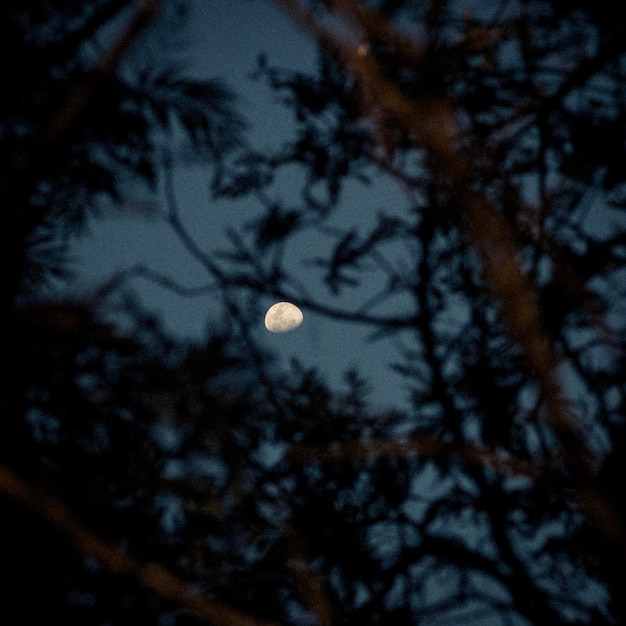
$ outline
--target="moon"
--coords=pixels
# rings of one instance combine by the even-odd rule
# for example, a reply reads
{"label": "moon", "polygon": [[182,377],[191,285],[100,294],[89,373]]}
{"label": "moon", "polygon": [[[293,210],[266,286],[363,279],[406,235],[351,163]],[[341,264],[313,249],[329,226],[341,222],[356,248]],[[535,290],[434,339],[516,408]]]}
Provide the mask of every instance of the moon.
{"label": "moon", "polygon": [[289,302],[278,302],[270,307],[266,313],[264,322],[267,330],[273,333],[282,333],[290,331],[298,327],[303,322],[303,313],[297,306]]}

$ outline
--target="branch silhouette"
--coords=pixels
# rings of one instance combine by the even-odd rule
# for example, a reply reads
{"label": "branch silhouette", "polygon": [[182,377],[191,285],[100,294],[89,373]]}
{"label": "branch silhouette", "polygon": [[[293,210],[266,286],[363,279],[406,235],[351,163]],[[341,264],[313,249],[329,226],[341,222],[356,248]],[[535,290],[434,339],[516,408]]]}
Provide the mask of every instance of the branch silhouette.
{"label": "branch silhouette", "polygon": [[146,588],[157,593],[163,598],[174,601],[208,623],[220,626],[273,626],[273,623],[259,620],[243,612],[219,602],[212,601],[204,597],[187,583],[157,563],[140,563],[121,548],[106,542],[75,518],[68,508],[61,500],[23,480],[12,470],[5,466],[0,466],[0,491],[12,498],[23,506],[31,510],[67,537],[77,550],[86,557],[94,558],[111,572],[132,578]]}
{"label": "branch silhouette", "polygon": [[519,459],[484,445],[469,442],[463,445],[441,441],[434,437],[424,434],[403,437],[396,437],[364,439],[318,446],[303,444],[292,444],[287,454],[287,458],[295,463],[305,465],[319,463],[347,463],[355,461],[375,460],[399,458],[414,455],[425,458],[453,459],[472,465],[492,469],[499,474],[536,479],[541,476],[541,468],[531,461]]}
{"label": "branch silhouette", "polygon": [[[555,461],[563,455],[570,471],[578,478],[578,502],[604,535],[609,538],[626,560],[626,528],[611,504],[601,494],[593,480],[597,464],[596,455],[589,449],[585,435],[564,397],[557,374],[561,361],[544,326],[534,291],[521,266],[515,233],[487,196],[474,188],[471,160],[461,154],[457,144],[464,131],[458,124],[453,103],[442,94],[411,99],[395,84],[384,76],[376,60],[358,46],[364,28],[367,35],[382,35],[418,67],[423,67],[424,57],[419,42],[408,41],[383,16],[372,13],[355,2],[338,0],[326,3],[331,19],[328,26],[299,0],[275,0],[300,27],[340,60],[356,79],[366,97],[362,115],[373,124],[385,144],[396,142],[377,121],[376,109],[382,109],[402,126],[417,142],[428,150],[434,168],[444,176],[457,209],[457,218],[463,226],[469,243],[477,250],[482,262],[484,277],[501,306],[504,319],[510,334],[516,341],[540,384],[550,424],[559,437],[562,448]],[[561,99],[577,84],[588,79],[598,64],[594,60],[568,79],[554,97]],[[616,43],[604,51],[610,58],[618,48]]]}

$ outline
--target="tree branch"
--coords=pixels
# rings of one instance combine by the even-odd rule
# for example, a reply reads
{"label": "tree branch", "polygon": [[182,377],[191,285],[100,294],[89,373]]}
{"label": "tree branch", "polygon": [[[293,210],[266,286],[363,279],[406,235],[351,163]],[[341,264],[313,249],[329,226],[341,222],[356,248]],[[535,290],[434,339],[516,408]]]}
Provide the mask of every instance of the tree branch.
{"label": "tree branch", "polygon": [[[579,502],[604,535],[611,538],[624,557],[626,557],[626,533],[618,516],[590,483],[595,470],[594,457],[587,444],[586,439],[565,401],[557,377],[560,361],[542,324],[540,310],[530,284],[521,267],[514,235],[511,228],[486,195],[475,189],[471,166],[455,146],[460,133],[452,103],[443,95],[410,100],[396,84],[386,79],[375,60],[369,54],[361,54],[353,38],[359,28],[346,20],[346,10],[336,11],[334,15],[344,18],[343,29],[324,26],[300,0],[275,0],[300,26],[333,54],[354,74],[372,107],[380,107],[400,123],[409,134],[429,151],[433,166],[449,183],[450,193],[457,210],[459,221],[464,228],[470,245],[475,247],[482,261],[485,279],[502,307],[503,316],[509,332],[518,344],[539,382],[546,405],[549,422],[560,440],[569,468],[580,487]],[[362,115],[375,121],[375,112],[365,109]],[[350,16],[358,12],[356,4],[350,3]],[[419,43],[414,45],[416,58],[421,58]],[[385,128],[379,128],[378,132],[385,133]]]}
{"label": "tree branch", "polygon": [[33,511],[67,537],[84,556],[94,558],[112,572],[132,578],[144,587],[167,599],[177,603],[208,623],[220,626],[273,626],[268,622],[258,620],[252,616],[222,603],[207,599],[165,568],[155,563],[141,563],[132,558],[125,550],[104,541],[75,518],[63,502],[57,498],[23,480],[7,466],[0,465],[0,491],[11,497],[25,507]]}
{"label": "tree branch", "polygon": [[469,442],[462,445],[446,442],[425,434],[419,434],[405,437],[377,438],[357,440],[320,446],[301,444],[293,444],[286,455],[288,459],[298,464],[307,465],[317,463],[348,463],[361,460],[381,460],[416,455],[431,458],[455,458],[461,461],[484,468],[489,468],[504,475],[532,478],[537,478],[541,472],[534,462],[519,459],[484,445]]}

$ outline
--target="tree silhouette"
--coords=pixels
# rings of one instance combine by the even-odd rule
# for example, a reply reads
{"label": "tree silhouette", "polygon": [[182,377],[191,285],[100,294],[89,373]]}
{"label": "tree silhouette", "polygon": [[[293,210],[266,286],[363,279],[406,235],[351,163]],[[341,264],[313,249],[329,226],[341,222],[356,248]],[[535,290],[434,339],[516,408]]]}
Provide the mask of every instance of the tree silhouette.
{"label": "tree silhouette", "polygon": [[[257,622],[186,587],[183,571],[184,552],[178,552],[171,496],[164,484],[168,455],[161,433],[179,388],[170,387],[186,346],[175,348],[152,319],[141,315],[131,303],[123,308],[135,322],[134,332],[104,321],[97,305],[60,300],[54,296],[54,280],[68,275],[67,243],[105,203],[119,203],[129,183],[155,185],[165,142],[183,138],[196,156],[216,163],[238,139],[243,123],[232,107],[233,95],[221,83],[192,81],[164,66],[134,67],[126,55],[133,45],[147,45],[160,9],[169,20],[181,3],[96,0],[89,2],[8,2],[1,7],[3,96],[0,123],[2,172],[0,186],[4,218],[0,236],[0,309],[2,384],[0,403],[0,486],[2,490],[3,622],[21,623],[57,619],[70,623],[158,622],[184,607],[207,621],[229,623]],[[209,354],[223,366],[223,357],[217,349]]]}
{"label": "tree silhouette", "polygon": [[[529,623],[620,622],[624,617],[616,582],[624,555],[623,499],[607,486],[623,423],[623,271],[624,263],[623,180],[616,156],[624,147],[620,101],[624,86],[623,27],[591,3],[507,3],[472,13],[455,2],[359,4],[339,1],[313,5],[288,0],[280,3],[321,46],[317,75],[270,67],[262,57],[258,70],[293,112],[296,134],[271,154],[251,151],[235,163],[216,192],[226,196],[254,193],[266,210],[237,241],[231,271],[233,283],[297,301],[317,312],[377,327],[379,340],[401,345],[396,366],[411,388],[413,405],[402,437],[309,448],[299,459],[312,466],[304,493],[321,493],[315,516],[305,501],[301,527],[337,602],[333,608],[349,622],[442,620],[454,623],[474,615]],[[401,191],[375,216],[354,213],[350,219],[337,217],[357,183],[374,187],[386,175]],[[329,253],[301,259],[308,276],[307,292],[300,287],[305,269],[294,270],[294,248],[310,234],[327,237]],[[281,204],[280,171],[297,165],[304,171],[299,195]],[[436,497],[415,486],[428,479],[439,487]],[[364,471],[361,495],[349,468]]]}
{"label": "tree silhouette", "polygon": [[[119,201],[123,186],[135,180],[154,187],[164,140],[180,128],[197,154],[216,158],[233,144],[243,124],[232,108],[232,94],[218,81],[196,82],[175,74],[170,67],[126,67],[116,71],[121,60],[159,8],[159,2],[136,3],[112,0],[87,3],[54,3],[34,2],[26,9],[18,3],[7,3],[3,8],[3,76],[8,90],[3,100],[2,195],[10,217],[2,239],[5,298],[40,288],[43,281],[67,270],[63,255],[67,232],[77,232],[100,206],[99,198]],[[119,35],[111,37],[111,26],[123,18],[127,21]],[[93,49],[101,37],[108,48],[94,59]]]}
{"label": "tree silhouette", "polygon": [[[242,125],[223,86],[190,82],[164,68],[122,73],[119,60],[157,7],[148,1],[133,18],[122,1],[86,3],[34,3],[26,10],[9,3],[3,10],[8,46],[27,60],[27,73],[5,64],[2,75],[14,88],[3,102],[1,193],[8,216],[2,234],[2,382],[0,456],[7,614],[20,613],[20,623],[55,618],[78,623],[354,624],[473,623],[621,623],[626,618],[620,576],[626,555],[623,494],[624,386],[623,266],[625,261],[623,147],[624,27],[596,3],[531,1],[469,11],[458,2],[279,2],[320,46],[316,73],[274,68],[261,56],[256,78],[267,80],[294,116],[294,134],[272,152],[246,148],[239,140]],[[210,280],[206,288],[187,289],[147,267],[133,267],[113,280],[90,302],[49,301],[46,285],[69,266],[63,249],[102,195],[121,198],[124,176],[165,185],[166,218],[188,254],[202,264]],[[285,374],[248,331],[260,293],[279,296],[347,324],[364,324],[398,352],[392,368],[410,391],[410,405],[375,411],[367,381],[355,370],[346,373],[343,389],[331,390],[319,373],[293,361]],[[179,213],[171,177],[170,145],[182,130],[199,157],[213,159],[215,196],[257,201],[262,212],[240,231],[229,231],[231,248],[220,256],[198,244]],[[228,323],[194,345],[172,340],[127,294],[124,281],[138,274],[184,296],[210,290],[223,305]],[[130,24],[94,65],[88,43],[121,16]],[[396,189],[374,214],[350,208],[351,194],[380,187]],[[293,197],[285,198],[280,176],[298,170]],[[326,243],[307,256],[307,237]]]}

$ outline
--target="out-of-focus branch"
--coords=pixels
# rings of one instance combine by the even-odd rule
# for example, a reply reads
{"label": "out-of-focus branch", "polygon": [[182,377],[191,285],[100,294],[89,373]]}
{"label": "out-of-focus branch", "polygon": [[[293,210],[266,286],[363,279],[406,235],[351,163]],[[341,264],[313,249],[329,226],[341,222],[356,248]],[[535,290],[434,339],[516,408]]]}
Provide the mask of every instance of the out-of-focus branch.
{"label": "out-of-focus branch", "polygon": [[[471,165],[457,150],[456,141],[461,134],[456,122],[454,107],[444,95],[431,95],[416,99],[409,99],[399,87],[385,78],[375,60],[368,54],[361,51],[355,40],[364,25],[371,30],[373,21],[378,21],[377,30],[403,43],[406,55],[406,39],[393,35],[395,29],[383,16],[359,18],[363,11],[356,2],[330,2],[332,18],[327,26],[298,0],[276,0],[300,26],[334,54],[356,78],[372,110],[364,109],[363,116],[376,123],[376,111],[381,109],[403,126],[404,130],[428,150],[432,165],[448,182],[452,199],[457,208],[459,220],[465,230],[469,243],[476,248],[482,260],[485,278],[502,307],[503,317],[510,333],[522,350],[541,387],[551,426],[560,438],[563,453],[581,488],[579,502],[605,535],[612,538],[625,556],[626,550],[623,526],[609,504],[588,484],[595,470],[593,454],[588,448],[584,434],[579,427],[563,396],[558,379],[559,359],[541,321],[541,314],[532,288],[520,265],[514,233],[506,221],[495,209],[487,196],[474,188]],[[420,44],[416,41],[414,58],[421,59]],[[377,133],[385,133],[385,128],[378,128]]]}
{"label": "out-of-focus branch", "polygon": [[342,41],[337,35],[321,25],[297,0],[278,0],[279,4],[288,8],[292,16],[324,45],[331,48],[358,79],[362,88],[371,94],[373,100],[386,109],[411,134],[431,152],[434,166],[450,181],[452,193],[459,209],[459,217],[465,224],[470,240],[480,252],[488,282],[504,308],[504,315],[510,331],[520,343],[529,362],[540,378],[552,417],[558,427],[576,433],[577,429],[570,418],[564,414],[564,405],[554,380],[557,359],[541,323],[538,306],[516,256],[516,248],[514,236],[507,224],[497,213],[484,195],[472,190],[470,170],[455,148],[454,139],[458,134],[455,123],[454,112],[449,102],[444,97],[415,100],[408,99],[397,86],[389,82],[381,73],[375,61]]}
{"label": "out-of-focus branch", "polygon": [[333,612],[327,597],[321,577],[315,572],[306,556],[304,548],[295,528],[292,526],[287,529],[286,538],[288,557],[287,564],[300,593],[305,605],[313,614],[317,626],[329,626],[333,623],[332,616]]}
{"label": "out-of-focus branch", "polygon": [[269,622],[258,620],[252,616],[227,605],[207,599],[165,568],[155,563],[141,563],[132,558],[126,551],[103,540],[76,519],[63,502],[57,498],[31,485],[6,466],[0,466],[0,491],[33,511],[67,537],[84,556],[94,558],[112,572],[132,578],[146,588],[166,599],[178,603],[209,624],[221,626],[272,626]]}
{"label": "out-of-focus branch", "polygon": [[303,465],[317,463],[346,463],[363,460],[377,460],[398,458],[414,455],[418,455],[427,458],[453,458],[466,463],[492,469],[500,474],[520,477],[537,478],[541,472],[535,463],[516,458],[489,447],[476,443],[467,443],[462,446],[442,441],[428,435],[421,434],[405,437],[375,438],[337,443],[321,446],[302,444],[292,444],[287,456],[292,462]]}
{"label": "out-of-focus branch", "polygon": [[23,202],[35,187],[39,176],[44,172],[47,164],[52,163],[57,156],[54,150],[75,124],[81,114],[97,94],[102,85],[115,70],[121,58],[135,40],[138,34],[159,8],[160,0],[141,0],[136,13],[112,47],[88,73],[82,80],[71,87],[58,109],[19,147],[9,155],[0,175],[0,192],[6,219],[2,250],[2,307],[6,307],[11,298],[19,289],[20,276],[18,259],[22,253],[20,246],[43,221],[49,210],[47,203],[36,205]]}
{"label": "out-of-focus branch", "polygon": [[98,64],[92,69],[86,80],[78,84],[68,95],[64,103],[41,134],[39,141],[44,143],[52,141],[64,135],[74,121],[95,95],[103,80],[117,68],[122,57],[134,42],[137,36],[154,15],[158,12],[161,0],[142,0],[135,15],[126,27],[113,46],[100,60]]}
{"label": "out-of-focus branch", "polygon": [[[144,27],[159,10],[160,0],[141,0],[136,13],[112,47],[91,70],[85,79],[72,88],[59,108],[35,137],[28,149],[17,152],[13,155],[12,164],[16,172],[25,172],[31,169],[40,151],[66,134],[74,122],[96,94],[103,81],[116,69],[121,59]],[[0,189],[9,182],[5,179],[0,184]]]}

